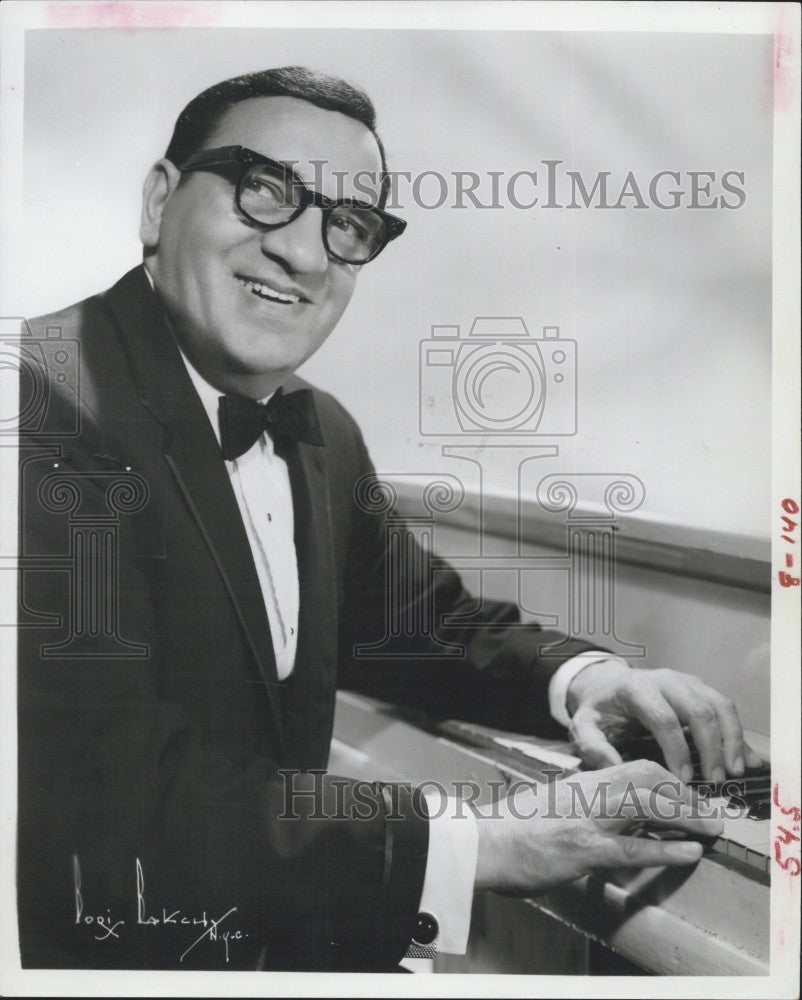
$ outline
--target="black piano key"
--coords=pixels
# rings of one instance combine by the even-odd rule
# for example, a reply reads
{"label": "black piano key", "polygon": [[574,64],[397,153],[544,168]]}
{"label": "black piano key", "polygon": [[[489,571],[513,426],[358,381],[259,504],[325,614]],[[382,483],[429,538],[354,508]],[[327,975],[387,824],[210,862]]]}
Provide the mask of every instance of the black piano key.
{"label": "black piano key", "polygon": [[[745,781],[745,791],[767,788],[770,781],[770,764],[746,768],[742,776],[726,778],[723,783],[716,783],[704,778],[701,771],[701,763],[699,750],[695,745],[689,731],[685,728],[683,731],[688,743],[694,772],[689,784],[705,794],[719,795],[727,791],[726,785],[733,781]],[[662,750],[654,737],[648,734],[630,736],[617,747],[624,760],[650,759],[667,766]]]}
{"label": "black piano key", "polygon": [[770,819],[771,813],[771,803],[769,799],[762,799],[752,803],[747,814],[747,818],[757,821]]}
{"label": "black piano key", "polygon": [[704,780],[693,780],[689,783],[690,787],[695,788],[697,792],[705,797],[725,796],[730,797],[737,796],[741,798],[748,796],[755,798],[769,798],[771,794],[771,783],[763,776],[756,776],[751,778],[728,778],[721,782],[715,782]]}

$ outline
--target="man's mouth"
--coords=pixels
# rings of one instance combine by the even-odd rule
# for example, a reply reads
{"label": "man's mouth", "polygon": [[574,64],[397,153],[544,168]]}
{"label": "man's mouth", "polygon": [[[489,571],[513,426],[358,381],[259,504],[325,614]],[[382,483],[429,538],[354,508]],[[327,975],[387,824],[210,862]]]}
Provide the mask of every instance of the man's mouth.
{"label": "man's mouth", "polygon": [[254,295],[260,298],[279,303],[289,305],[296,304],[302,300],[301,295],[295,292],[279,290],[271,285],[240,275],[236,275],[237,278],[244,287]]}

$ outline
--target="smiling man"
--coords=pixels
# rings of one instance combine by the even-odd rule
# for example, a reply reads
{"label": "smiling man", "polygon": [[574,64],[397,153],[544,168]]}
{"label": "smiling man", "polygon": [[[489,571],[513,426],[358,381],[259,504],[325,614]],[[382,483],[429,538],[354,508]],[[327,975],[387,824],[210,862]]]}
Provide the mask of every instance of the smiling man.
{"label": "smiling man", "polygon": [[[146,178],[141,223],[144,261],[107,292],[30,325],[50,380],[46,414],[21,429],[21,627],[19,631],[20,804],[18,881],[22,964],[31,967],[393,969],[410,946],[464,950],[475,888],[527,895],[599,869],[694,863],[702,847],[626,837],[629,815],[531,819],[543,792],[526,788],[494,812],[454,808],[405,785],[358,782],[326,774],[337,684],[351,675],[354,646],[380,638],[390,598],[383,519],[354,501],[355,486],[374,474],[358,428],[339,404],[292,374],[331,334],[352,295],[359,274],[403,231],[404,223],[385,212],[385,159],[368,96],[344,82],[295,67],[228,80],[199,95],[180,115],[170,146]],[[539,659],[538,647],[564,638],[535,626],[518,629],[516,608],[486,601],[484,628],[442,627],[438,635],[466,646],[465,660],[445,667],[425,658],[433,637],[409,635],[409,659],[371,669],[380,688],[383,669],[452,714],[537,729],[569,724],[589,764],[608,769],[579,778],[586,799],[601,780],[619,800],[637,790],[647,816],[703,837],[719,832],[717,822],[692,814],[689,789],[656,765],[623,765],[604,732],[633,717],[654,731],[674,774],[688,776],[689,752],[681,726],[690,725],[708,777],[741,773],[753,760],[731,702],[692,677],[668,670],[639,671],[575,638],[563,643],[564,659]],[[432,570],[422,553],[413,579],[396,582],[409,599],[458,618],[473,604],[454,572]]]}
{"label": "smiling man", "polygon": [[[269,395],[318,349],[337,324],[352,295],[364,255],[354,231],[361,225],[357,211],[304,208],[303,188],[252,155],[266,153],[274,163],[295,164],[300,181],[322,181],[327,192],[356,199],[355,178],[374,177],[378,202],[383,159],[373,133],[361,122],[339,111],[330,111],[294,97],[255,97],[232,107],[204,144],[203,159],[174,139],[164,159],[155,164],[146,181],[140,234],[145,248],[145,262],[174,325],[175,334],[190,361],[216,388],[257,399]],[[362,212],[377,246],[388,228],[380,215]],[[335,257],[326,247],[341,244],[346,256],[348,239],[354,242],[350,262]],[[232,159],[209,160],[207,151],[235,146]],[[239,205],[232,198],[232,178],[238,176]],[[259,213],[270,221],[260,224]],[[292,222],[281,226],[280,217]]]}

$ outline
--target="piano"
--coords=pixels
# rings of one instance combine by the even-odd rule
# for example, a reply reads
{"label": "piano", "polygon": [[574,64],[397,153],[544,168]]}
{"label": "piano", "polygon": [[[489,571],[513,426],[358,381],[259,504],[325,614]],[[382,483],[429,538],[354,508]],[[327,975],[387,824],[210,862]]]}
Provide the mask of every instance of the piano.
{"label": "piano", "polygon": [[[508,899],[494,894],[477,894],[467,955],[440,955],[434,962],[435,971],[486,972],[761,976],[769,973],[771,831],[769,770],[763,767],[717,787],[703,781],[698,769],[693,780],[700,792],[725,811],[723,836],[707,846],[699,864],[687,869],[651,869],[602,877],[592,876],[529,900]],[[488,788],[480,803],[518,780],[547,780],[576,772],[582,766],[571,744],[501,731],[453,720],[434,723],[409,710],[397,708],[356,693],[339,692],[330,770],[370,779],[452,782],[466,779]],[[621,748],[625,759],[652,758],[662,761],[654,740],[636,738]],[[769,739],[757,733],[747,733],[748,742],[765,760],[769,760]],[[644,827],[639,836],[675,836]]]}
{"label": "piano", "polygon": [[[650,520],[616,507],[608,476],[559,475],[572,480],[577,502],[570,510],[551,512],[547,488],[554,475],[543,476],[533,499],[517,479],[509,485],[519,500],[453,487],[459,501],[432,509],[429,477],[395,476],[390,484],[407,532],[449,561],[472,593],[517,602],[524,620],[539,620],[619,654],[636,667],[672,666],[692,672],[734,699],[756,752],[769,761],[771,629],[771,566],[768,540]],[[476,894],[467,955],[437,957],[435,971],[478,972],[765,976],[770,972],[770,875],[779,878],[771,847],[767,771],[748,775],[745,797],[731,803],[724,787],[709,790],[728,812],[723,836],[707,846],[699,864],[685,869],[656,869],[628,876],[584,879],[530,900],[510,899],[490,893]],[[330,769],[371,779],[449,782],[460,778],[486,784],[488,797],[518,779],[542,779],[545,771],[567,773],[580,765],[571,745],[454,722],[436,723],[351,692],[339,693]],[[632,758],[654,755],[654,747],[629,746]],[[401,521],[390,517],[390,529],[401,533]],[[615,476],[626,481],[637,491],[636,478]],[[658,835],[645,827],[640,835]]]}

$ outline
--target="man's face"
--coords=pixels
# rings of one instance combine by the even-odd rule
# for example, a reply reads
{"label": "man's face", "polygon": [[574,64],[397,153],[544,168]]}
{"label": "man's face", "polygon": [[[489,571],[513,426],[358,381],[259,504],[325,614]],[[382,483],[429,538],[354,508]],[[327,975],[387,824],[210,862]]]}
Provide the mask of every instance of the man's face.
{"label": "man's face", "polygon": [[[322,212],[312,205],[284,228],[265,232],[247,220],[237,211],[234,187],[227,176],[202,170],[187,173],[179,185],[179,173],[165,160],[151,172],[146,189],[141,236],[150,254],[147,264],[182,347],[200,373],[218,388],[259,398],[271,392],[321,346],[338,321],[352,295],[359,267],[329,258],[322,240]],[[354,187],[354,177],[368,170],[377,179],[382,165],[376,140],[366,127],[350,117],[289,97],[250,98],[230,110],[204,148],[243,145],[276,160],[290,162],[301,178],[332,198],[365,195]]]}

